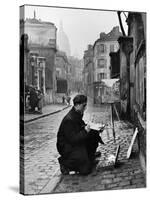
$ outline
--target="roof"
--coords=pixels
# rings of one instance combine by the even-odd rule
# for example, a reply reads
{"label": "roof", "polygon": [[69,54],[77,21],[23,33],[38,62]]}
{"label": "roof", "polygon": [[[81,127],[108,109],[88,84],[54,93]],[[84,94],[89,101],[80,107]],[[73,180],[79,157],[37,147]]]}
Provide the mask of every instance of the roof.
{"label": "roof", "polygon": [[53,25],[55,24],[51,22],[41,21],[40,19],[32,18],[26,18],[25,22],[33,24],[42,24],[49,25]]}
{"label": "roof", "polygon": [[117,41],[118,39],[122,34],[123,33],[119,32],[119,28],[117,26],[115,27],[107,34],[103,32],[100,33],[100,38],[98,38],[95,42],[93,46],[93,50],[97,42],[104,42],[113,41]]}

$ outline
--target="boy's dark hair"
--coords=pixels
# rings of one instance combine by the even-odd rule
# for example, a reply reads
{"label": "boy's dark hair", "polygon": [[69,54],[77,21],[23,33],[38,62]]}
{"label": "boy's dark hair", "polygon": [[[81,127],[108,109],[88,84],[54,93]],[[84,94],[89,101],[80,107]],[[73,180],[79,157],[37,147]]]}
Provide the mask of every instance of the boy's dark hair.
{"label": "boy's dark hair", "polygon": [[79,95],[81,94],[77,95],[76,95],[73,100],[74,106],[76,106],[78,104],[82,104],[87,102],[87,96],[83,95]]}

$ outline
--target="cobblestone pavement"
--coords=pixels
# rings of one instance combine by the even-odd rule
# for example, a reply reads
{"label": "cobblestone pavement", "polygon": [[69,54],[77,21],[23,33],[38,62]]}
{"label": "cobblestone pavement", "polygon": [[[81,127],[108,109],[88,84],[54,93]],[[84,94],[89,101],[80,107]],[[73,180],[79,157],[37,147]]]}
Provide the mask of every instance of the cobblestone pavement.
{"label": "cobblestone pavement", "polygon": [[[116,139],[116,143],[114,143],[110,120],[110,106],[94,107],[89,105],[84,117],[84,121],[88,121],[93,114],[95,118],[99,121],[105,123],[109,123],[102,135],[102,138],[106,144],[103,146],[99,146],[98,149],[102,152],[102,156],[99,159],[99,164],[98,169],[93,171],[93,173],[85,177],[77,175],[62,176],[60,172],[57,160],[58,156],[59,156],[56,149],[56,136],[57,130],[62,119],[64,115],[68,112],[69,108],[58,113],[45,118],[34,121],[25,125],[25,146],[24,144],[25,152],[25,194],[34,194],[68,192],[91,191],[110,189],[118,189],[128,187],[130,188],[135,187],[145,187],[145,180],[143,175],[141,171],[138,159],[126,160],[126,153],[133,134],[132,126],[128,123],[122,122],[115,122]],[[121,166],[117,168],[107,169],[106,164],[108,155],[115,152],[118,144],[121,146],[119,157],[119,161],[124,162]],[[55,185],[61,180],[61,181],[55,189]],[[121,183],[121,182],[126,180],[126,183]],[[136,150],[136,145],[134,145],[134,149]],[[137,183],[135,177],[137,177]],[[120,179],[119,178],[119,172],[120,174]],[[121,175],[123,173],[125,175]]]}
{"label": "cobblestone pavement", "polygon": [[117,168],[102,168],[98,171],[94,171],[94,172],[87,176],[80,176],[75,174],[73,175],[69,175],[63,176],[61,181],[58,185],[53,192],[54,193],[76,192],[96,191],[109,190],[127,189],[136,188],[144,188],[145,186],[145,179],[140,167],[139,166],[139,159],[135,159],[125,160],[121,166]]}
{"label": "cobblestone pavement", "polygon": [[[46,188],[48,187],[55,184],[53,180],[59,181],[60,177],[61,178],[58,164],[57,159],[59,155],[58,154],[56,148],[56,134],[60,123],[64,115],[68,112],[70,108],[67,109],[62,111],[51,116],[42,118],[33,122],[28,122],[30,123],[25,124],[24,139],[24,161],[25,171],[24,169],[25,175],[25,189],[24,193],[27,194],[34,194],[45,193],[47,190]],[[52,191],[53,188],[48,188],[48,192],[49,191]],[[88,114],[84,115],[88,117]]]}
{"label": "cobblestone pavement", "polygon": [[[131,158],[127,160],[126,157],[127,150],[131,141],[131,138],[133,134],[133,130],[131,125],[127,123],[121,122],[115,122],[116,132],[116,143],[114,143],[113,136],[110,134],[108,139],[107,134],[103,133],[102,137],[105,143],[104,147],[101,144],[98,148],[102,154],[100,158],[98,158],[99,162],[95,170],[93,168],[93,172],[87,176],[81,176],[77,174],[68,175],[66,176],[62,176],[61,181],[57,186],[53,192],[54,193],[77,192],[95,191],[108,190],[126,189],[137,188],[142,188],[146,187],[146,181],[145,176],[142,171],[139,161],[139,159],[136,154],[137,150],[137,143],[134,144]],[[114,166],[115,165],[109,165],[107,159],[110,154],[115,154],[116,149],[119,143],[120,147],[120,151],[118,159],[118,165]]]}
{"label": "cobblestone pavement", "polygon": [[24,150],[24,162],[25,170],[24,168],[25,176],[25,189],[24,193],[27,194],[39,194],[40,192],[44,187],[52,178],[56,173],[57,172],[59,167],[57,162],[58,154],[56,148],[56,133],[63,116],[68,112],[68,108],[58,113],[29,123],[25,125]]}

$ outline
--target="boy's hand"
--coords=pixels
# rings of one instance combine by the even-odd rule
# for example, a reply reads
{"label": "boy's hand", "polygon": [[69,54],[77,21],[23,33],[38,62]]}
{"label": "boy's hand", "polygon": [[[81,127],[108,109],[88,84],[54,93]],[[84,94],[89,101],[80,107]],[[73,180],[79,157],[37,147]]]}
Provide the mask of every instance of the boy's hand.
{"label": "boy's hand", "polygon": [[88,123],[85,127],[85,130],[89,133],[91,129],[89,124]]}
{"label": "boy's hand", "polygon": [[100,128],[99,132],[102,133],[104,131],[106,124],[104,126]]}
{"label": "boy's hand", "polygon": [[104,145],[105,145],[105,144],[100,136],[99,137],[99,142]]}

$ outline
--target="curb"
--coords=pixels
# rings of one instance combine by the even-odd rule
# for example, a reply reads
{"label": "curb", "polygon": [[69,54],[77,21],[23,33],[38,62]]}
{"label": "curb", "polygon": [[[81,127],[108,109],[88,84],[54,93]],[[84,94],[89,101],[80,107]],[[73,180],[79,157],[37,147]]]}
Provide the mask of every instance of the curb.
{"label": "curb", "polygon": [[67,106],[59,110],[57,110],[53,112],[45,114],[42,115],[31,119],[25,121],[23,120],[20,121],[26,123],[31,122],[37,120],[41,118],[47,117],[48,116],[62,111],[70,107],[72,105],[68,105],[70,106]]}
{"label": "curb", "polygon": [[61,180],[62,178],[61,172],[60,174],[59,169],[57,169],[54,174],[51,180],[49,181],[48,182],[41,190],[38,194],[52,194],[55,189]]}

